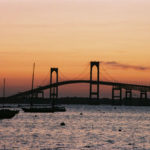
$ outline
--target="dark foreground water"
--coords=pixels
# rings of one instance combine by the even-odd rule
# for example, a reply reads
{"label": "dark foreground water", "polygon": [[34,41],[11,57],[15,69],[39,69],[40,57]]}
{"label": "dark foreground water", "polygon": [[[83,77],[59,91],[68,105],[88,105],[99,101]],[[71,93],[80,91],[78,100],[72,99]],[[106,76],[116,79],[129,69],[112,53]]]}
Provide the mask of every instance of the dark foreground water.
{"label": "dark foreground water", "polygon": [[[150,149],[150,107],[136,107],[116,106],[116,110],[113,106],[92,106],[73,105],[69,106],[66,106],[68,112],[40,114],[40,113],[35,114],[25,113],[22,111],[11,120],[0,120],[0,149],[14,149],[25,150],[32,149],[39,150],[37,149],[50,150],[88,150],[86,149],[95,150],[109,150],[113,149],[126,150],[134,149],[139,150],[146,150]],[[65,122],[66,126],[60,126],[60,122]],[[82,112],[82,115],[79,114]]]}

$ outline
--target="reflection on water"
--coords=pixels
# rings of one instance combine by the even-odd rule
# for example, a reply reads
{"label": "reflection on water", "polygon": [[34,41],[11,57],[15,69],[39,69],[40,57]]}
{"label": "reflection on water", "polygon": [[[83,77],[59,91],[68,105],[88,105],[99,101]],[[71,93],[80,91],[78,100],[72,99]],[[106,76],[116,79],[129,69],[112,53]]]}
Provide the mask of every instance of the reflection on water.
{"label": "reflection on water", "polygon": [[[26,113],[22,111],[11,120],[0,120],[0,149],[36,149],[68,150],[85,150],[89,149],[91,150],[100,149],[105,150],[114,149],[123,150],[134,149],[138,150],[145,149],[150,149],[150,107],[133,107],[117,106],[116,109],[112,106],[93,106],[71,105],[66,107],[68,112],[54,113],[39,114],[41,113],[34,114]],[[59,125],[64,121],[65,126]]]}

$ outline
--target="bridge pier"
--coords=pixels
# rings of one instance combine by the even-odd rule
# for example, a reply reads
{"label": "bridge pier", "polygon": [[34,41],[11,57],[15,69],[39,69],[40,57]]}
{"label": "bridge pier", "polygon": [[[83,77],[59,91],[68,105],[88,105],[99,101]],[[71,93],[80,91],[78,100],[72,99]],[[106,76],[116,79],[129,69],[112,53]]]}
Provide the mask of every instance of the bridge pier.
{"label": "bridge pier", "polygon": [[[121,87],[113,86],[112,89],[112,100],[114,105],[115,100],[119,100],[120,104],[122,104],[122,88]],[[117,91],[118,94],[116,94]]]}
{"label": "bridge pier", "polygon": [[31,98],[33,96],[28,95],[24,95],[24,96],[20,98],[26,99],[26,100]]}
{"label": "bridge pier", "polygon": [[140,99],[147,99],[147,91],[141,91],[140,94]]}
{"label": "bridge pier", "polygon": [[[44,91],[38,91],[32,94],[32,98],[40,98],[44,99]],[[39,93],[41,96],[42,97],[39,97]]]}
{"label": "bridge pier", "polygon": [[126,89],[125,97],[126,101],[128,99],[132,99],[132,89]]}
{"label": "bridge pier", "polygon": [[[51,68],[50,73],[50,86],[53,82],[54,83],[57,85],[55,87],[51,88],[50,89],[50,100],[52,100],[52,106],[54,106],[54,99],[57,99],[58,97],[58,84],[57,86],[58,82],[58,68]],[[53,81],[53,72],[57,73],[56,74],[56,82],[54,82]]]}
{"label": "bridge pier", "polygon": [[[90,62],[90,93],[89,98],[92,99],[92,95],[96,95],[96,98],[99,99],[99,75],[100,71],[99,66],[99,62]],[[93,82],[92,78],[92,74],[93,68],[95,65],[97,69],[97,85],[96,83],[97,87],[96,92],[93,92],[93,87],[92,89],[93,85],[92,80]]]}
{"label": "bridge pier", "polygon": [[[37,93],[37,97],[40,98],[44,99],[44,91],[38,91]],[[39,95],[40,93],[41,97],[39,97]]]}

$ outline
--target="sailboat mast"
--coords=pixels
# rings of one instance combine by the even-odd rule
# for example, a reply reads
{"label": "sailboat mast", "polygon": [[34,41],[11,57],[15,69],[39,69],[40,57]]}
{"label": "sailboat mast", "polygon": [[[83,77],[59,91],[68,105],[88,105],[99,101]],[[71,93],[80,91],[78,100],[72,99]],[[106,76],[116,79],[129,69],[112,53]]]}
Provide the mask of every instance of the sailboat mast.
{"label": "sailboat mast", "polygon": [[5,99],[5,93],[6,83],[6,79],[4,77],[3,84],[3,96]]}
{"label": "sailboat mast", "polygon": [[34,82],[34,78],[35,66],[35,61],[33,64],[33,68],[32,81],[32,87],[31,88],[32,92],[32,96],[33,98],[33,94]]}

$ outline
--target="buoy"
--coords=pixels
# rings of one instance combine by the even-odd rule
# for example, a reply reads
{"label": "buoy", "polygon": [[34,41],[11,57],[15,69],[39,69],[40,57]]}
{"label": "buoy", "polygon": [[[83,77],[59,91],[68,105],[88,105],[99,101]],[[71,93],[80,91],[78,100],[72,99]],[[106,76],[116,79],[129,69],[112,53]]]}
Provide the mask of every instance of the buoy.
{"label": "buoy", "polygon": [[65,123],[63,122],[60,123],[61,126],[65,126]]}
{"label": "buoy", "polygon": [[83,113],[80,113],[80,115],[83,115]]}

